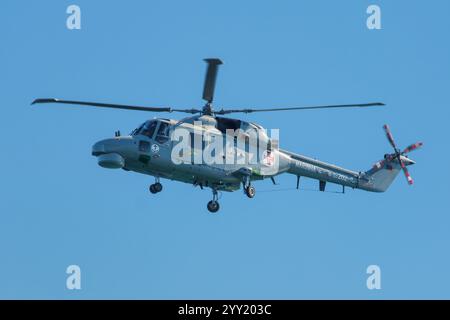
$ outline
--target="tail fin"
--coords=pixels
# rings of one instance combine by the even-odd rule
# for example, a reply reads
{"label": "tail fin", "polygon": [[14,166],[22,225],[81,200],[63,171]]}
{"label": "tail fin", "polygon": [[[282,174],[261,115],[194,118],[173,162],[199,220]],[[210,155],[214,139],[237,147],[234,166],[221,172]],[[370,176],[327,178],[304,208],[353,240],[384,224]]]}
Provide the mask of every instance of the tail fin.
{"label": "tail fin", "polygon": [[[389,187],[395,179],[402,169],[402,168],[397,158],[391,161],[387,161],[383,160],[377,163],[374,167],[367,171],[363,175],[364,179],[359,187],[364,190],[376,192],[385,192]],[[411,165],[415,163],[414,161],[404,156],[400,156],[402,161],[406,166]]]}

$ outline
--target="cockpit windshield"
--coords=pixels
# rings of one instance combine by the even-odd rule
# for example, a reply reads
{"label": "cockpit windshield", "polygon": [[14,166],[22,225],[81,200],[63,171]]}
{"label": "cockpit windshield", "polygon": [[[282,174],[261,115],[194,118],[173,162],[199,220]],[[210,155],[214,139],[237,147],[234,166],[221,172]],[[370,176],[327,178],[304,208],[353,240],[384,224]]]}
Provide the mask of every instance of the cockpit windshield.
{"label": "cockpit windshield", "polygon": [[148,121],[147,121],[132,132],[131,135],[144,135],[150,138],[152,138],[154,133],[157,126],[157,121],[155,120],[150,120]]}

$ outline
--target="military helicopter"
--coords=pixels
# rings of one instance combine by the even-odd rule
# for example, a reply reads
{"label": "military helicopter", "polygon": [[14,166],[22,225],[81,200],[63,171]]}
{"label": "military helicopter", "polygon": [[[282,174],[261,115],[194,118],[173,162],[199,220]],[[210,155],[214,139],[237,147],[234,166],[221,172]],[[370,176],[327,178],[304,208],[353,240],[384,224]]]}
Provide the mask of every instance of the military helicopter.
{"label": "military helicopter", "polygon": [[[186,113],[194,115],[180,120],[157,118],[146,121],[128,135],[121,135],[118,130],[113,137],[95,143],[92,148],[92,155],[96,157],[99,165],[105,168],[126,170],[153,176],[156,181],[148,187],[151,194],[161,193],[163,187],[159,179],[170,179],[212,190],[212,200],[208,202],[207,209],[212,213],[219,211],[218,192],[223,191],[233,192],[242,188],[247,198],[253,198],[257,194],[252,182],[270,178],[275,185],[275,176],[285,173],[296,175],[296,186],[299,190],[300,176],[319,180],[319,191],[325,191],[327,182],[341,185],[343,193],[346,187],[374,192],[385,192],[402,169],[409,185],[414,183],[406,167],[415,163],[405,155],[423,146],[421,142],[415,143],[402,150],[396,146],[391,131],[387,125],[382,126],[394,151],[365,172],[354,171],[279,148],[277,138],[269,137],[265,129],[257,124],[222,116],[237,113],[271,112],[315,109],[384,107],[381,102],[359,104],[311,106],[263,109],[213,109],[213,102],[217,73],[222,61],[216,58],[205,59],[207,66],[202,97],[206,102],[202,109],[180,109],[168,107],[152,107],[56,99],[52,98],[36,99],[31,104],[53,103],[154,112],[173,112]],[[208,150],[214,161],[206,161],[204,152]],[[181,142],[185,143],[180,147]]]}

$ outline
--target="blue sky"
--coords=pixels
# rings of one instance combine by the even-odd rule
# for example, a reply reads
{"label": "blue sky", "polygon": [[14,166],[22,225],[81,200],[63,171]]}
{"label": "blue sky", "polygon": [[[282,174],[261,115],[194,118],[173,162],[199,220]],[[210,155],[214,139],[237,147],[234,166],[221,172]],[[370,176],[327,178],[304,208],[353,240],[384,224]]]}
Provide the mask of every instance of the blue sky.
{"label": "blue sky", "polygon": [[[7,0],[0,3],[1,158],[2,177],[0,204],[0,298],[180,298],[263,298],[267,299],[332,298],[450,298],[449,216],[448,123],[448,89],[450,84],[449,1],[440,1],[188,1],[17,1]],[[366,170],[391,149],[380,127],[388,122],[400,147],[422,140],[426,147],[410,156],[418,162],[410,171],[416,183],[409,188],[401,175],[384,195],[349,190],[345,195],[283,189],[295,187],[295,176],[280,176],[276,188],[268,181],[256,183],[257,195],[252,201],[239,192],[222,194],[220,214],[209,215],[205,207],[212,194],[185,184],[163,181],[165,191],[155,196],[147,192],[153,177],[100,168],[89,152],[94,142],[112,135],[118,129],[127,132],[154,115],[136,112],[50,105],[32,109],[29,104],[36,97],[48,97],[161,106],[200,107],[206,57],[220,57],[225,63],[219,73],[215,100],[218,107],[274,107],[383,101],[389,106],[373,110],[342,110],[261,114],[241,116],[269,128],[280,128],[280,147],[356,170]],[[82,271],[82,290],[70,291],[65,288],[67,265],[78,264]],[[382,30],[366,29],[366,9],[372,3],[382,7]],[[82,30],[66,29],[66,9],[71,3],[81,6]],[[382,290],[366,289],[366,267],[372,264],[381,266]],[[304,180],[303,188],[318,188],[317,182]]]}

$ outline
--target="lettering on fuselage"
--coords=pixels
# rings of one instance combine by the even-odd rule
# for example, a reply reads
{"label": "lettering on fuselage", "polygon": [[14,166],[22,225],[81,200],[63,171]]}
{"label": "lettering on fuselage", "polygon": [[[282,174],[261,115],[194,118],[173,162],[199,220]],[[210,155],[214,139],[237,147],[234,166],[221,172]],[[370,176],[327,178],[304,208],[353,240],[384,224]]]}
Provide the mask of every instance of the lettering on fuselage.
{"label": "lettering on fuselage", "polygon": [[295,161],[295,166],[300,169],[318,176],[331,178],[340,181],[347,183],[356,183],[356,179],[340,173],[311,164],[301,161],[297,160],[293,160]]}

